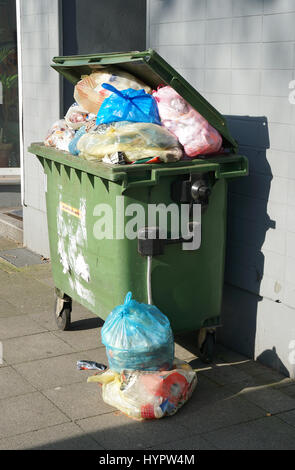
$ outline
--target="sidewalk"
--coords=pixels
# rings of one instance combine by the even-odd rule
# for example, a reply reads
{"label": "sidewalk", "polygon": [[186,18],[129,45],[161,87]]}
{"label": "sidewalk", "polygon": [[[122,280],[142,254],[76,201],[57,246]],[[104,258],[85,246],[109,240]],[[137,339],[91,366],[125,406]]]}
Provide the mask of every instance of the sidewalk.
{"label": "sidewalk", "polygon": [[[76,364],[77,359],[90,359],[107,364],[105,349],[100,340],[100,320],[77,304],[73,304],[72,329],[66,332],[58,331],[53,318],[53,305],[54,299],[50,263],[18,269],[0,259],[0,340],[3,345],[4,361],[0,368],[0,449],[93,449],[97,450],[134,449],[190,450],[209,449],[295,449],[295,382],[260,364],[218,345],[215,363],[210,367],[201,363],[196,356],[195,335],[190,334],[176,340],[176,356],[187,361],[198,370],[198,384],[192,398],[175,416],[156,421],[139,422],[129,419],[103,402],[99,386],[87,383],[87,378],[94,371],[77,371]],[[16,247],[13,242],[0,238],[0,250]]]}

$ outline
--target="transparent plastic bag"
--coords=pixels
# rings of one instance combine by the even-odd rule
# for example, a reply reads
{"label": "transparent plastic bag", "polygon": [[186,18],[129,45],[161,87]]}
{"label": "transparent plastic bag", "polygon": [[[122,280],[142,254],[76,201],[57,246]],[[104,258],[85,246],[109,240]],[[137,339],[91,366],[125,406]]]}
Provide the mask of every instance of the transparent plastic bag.
{"label": "transparent plastic bag", "polygon": [[96,115],[89,113],[76,103],[74,103],[69,109],[65,117],[65,121],[68,126],[72,129],[77,130],[83,126],[89,121],[93,119],[95,119]]}
{"label": "transparent plastic bag", "polygon": [[209,123],[170,86],[166,86],[158,89],[153,95],[158,104],[158,108],[162,124],[179,139],[179,142],[183,145],[186,155],[190,157],[194,157],[203,154],[203,155],[218,152],[222,145],[222,138],[218,131],[212,127]]}
{"label": "transparent plastic bag", "polygon": [[160,125],[161,124],[156,101],[151,95],[142,90],[135,90],[130,88],[125,90],[119,91],[112,85],[103,83],[101,87],[112,92],[110,97],[106,98],[99,109],[97,116],[96,125],[104,124],[120,121],[141,122],[152,123]]}
{"label": "transparent plastic bag", "polygon": [[81,157],[90,160],[100,160],[117,152],[123,152],[127,161],[132,162],[145,158],[159,157],[161,161],[167,162],[172,161],[177,161],[182,157],[183,153],[177,139],[168,131],[164,127],[149,123],[129,123],[124,121],[107,125],[102,125],[90,132],[82,136],[77,145]]}
{"label": "transparent plastic bag", "polygon": [[75,135],[75,131],[69,128],[64,120],[56,121],[48,132],[46,139],[45,137],[44,145],[54,147],[62,151],[69,151],[69,145]]}
{"label": "transparent plastic bag", "polygon": [[116,307],[107,318],[101,331],[102,342],[106,347],[109,366],[113,371],[119,372],[124,369],[137,370],[168,370],[172,367],[174,356],[174,339],[169,320],[158,308],[153,305],[148,305],[132,300],[132,294],[129,292],[126,297],[124,304]]}
{"label": "transparent plastic bag", "polygon": [[136,90],[143,89],[148,93],[151,93],[151,88],[146,85],[135,77],[128,73],[113,67],[108,67],[98,70],[87,76],[82,76],[82,78],[75,87],[74,96],[76,102],[90,113],[97,114],[102,103],[106,97],[110,96],[111,92],[102,88],[102,83],[109,83],[118,89],[123,90],[128,88],[132,88]]}
{"label": "transparent plastic bag", "polygon": [[192,394],[197,383],[197,375],[187,363],[176,359],[173,365],[173,370],[152,372],[142,371],[131,371],[125,370],[120,373],[109,370],[103,374],[93,376],[88,378],[88,382],[99,382],[102,386],[102,396],[104,401],[108,404],[115,407],[128,416],[139,420],[148,419],[160,418],[173,415],[188,401]]}

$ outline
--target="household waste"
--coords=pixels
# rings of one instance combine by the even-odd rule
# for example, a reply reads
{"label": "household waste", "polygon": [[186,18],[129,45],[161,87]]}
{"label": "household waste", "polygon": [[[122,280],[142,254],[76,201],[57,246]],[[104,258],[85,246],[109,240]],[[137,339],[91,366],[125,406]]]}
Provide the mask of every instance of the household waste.
{"label": "household waste", "polygon": [[124,370],[119,373],[112,370],[88,378],[88,382],[96,382],[102,385],[102,396],[104,401],[108,404],[115,407],[128,416],[139,420],[160,418],[173,415],[189,400],[197,384],[197,375],[189,365],[183,361],[175,360],[171,370],[167,370],[152,372],[140,370],[133,371],[128,370]]}
{"label": "household waste", "polygon": [[160,115],[163,126],[178,138],[179,142],[183,145],[186,155],[190,157],[194,157],[211,153],[215,153],[220,150],[222,143],[221,135],[190,105],[170,86],[158,88],[153,94],[157,102]]}
{"label": "household waste", "polygon": [[110,369],[119,373],[123,370],[148,370],[152,371],[167,370],[171,370],[174,358],[174,340],[172,331],[169,320],[156,306],[140,303],[133,299],[130,291],[126,296],[124,304],[116,307],[108,316],[101,331],[102,343],[106,346],[106,350]]}
{"label": "household waste", "polygon": [[83,75],[75,87],[74,94],[75,101],[66,113],[65,118],[56,122],[48,132],[44,142],[46,146],[50,146],[88,160],[97,161],[102,161],[109,164],[122,164],[172,162],[182,159],[193,158],[214,153],[222,152],[222,137],[209,123],[170,86],[158,87],[158,91],[152,91],[150,87],[132,75],[118,68],[111,66],[96,70],[89,75]]}

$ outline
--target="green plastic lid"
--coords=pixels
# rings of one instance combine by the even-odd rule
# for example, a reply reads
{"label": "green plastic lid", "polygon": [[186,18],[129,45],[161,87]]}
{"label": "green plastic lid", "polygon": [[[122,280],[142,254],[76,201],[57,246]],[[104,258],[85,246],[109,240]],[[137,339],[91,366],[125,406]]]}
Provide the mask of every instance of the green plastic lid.
{"label": "green plastic lid", "polygon": [[224,117],[194,88],[154,50],[150,49],[142,52],[135,51],[127,52],[119,52],[89,55],[69,56],[54,57],[52,67],[72,83],[75,84],[80,80],[82,75],[87,75],[98,69],[104,68],[111,65],[130,73],[135,76],[155,90],[161,84],[170,85],[217,130],[219,131],[223,138],[223,147],[228,148],[235,153],[237,152],[237,144],[229,132]]}

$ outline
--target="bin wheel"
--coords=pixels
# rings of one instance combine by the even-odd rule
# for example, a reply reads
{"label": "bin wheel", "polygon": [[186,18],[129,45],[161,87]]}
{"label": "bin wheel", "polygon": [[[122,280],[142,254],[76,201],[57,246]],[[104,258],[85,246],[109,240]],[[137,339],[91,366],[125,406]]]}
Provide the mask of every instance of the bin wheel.
{"label": "bin wheel", "polygon": [[70,298],[66,296],[63,298],[56,296],[55,300],[55,304],[54,313],[55,321],[59,329],[64,331],[70,329],[71,321],[72,302]]}
{"label": "bin wheel", "polygon": [[198,333],[198,350],[199,358],[205,363],[211,363],[213,360],[214,356],[216,339],[215,338],[215,332],[216,331],[212,330],[201,329]]}

